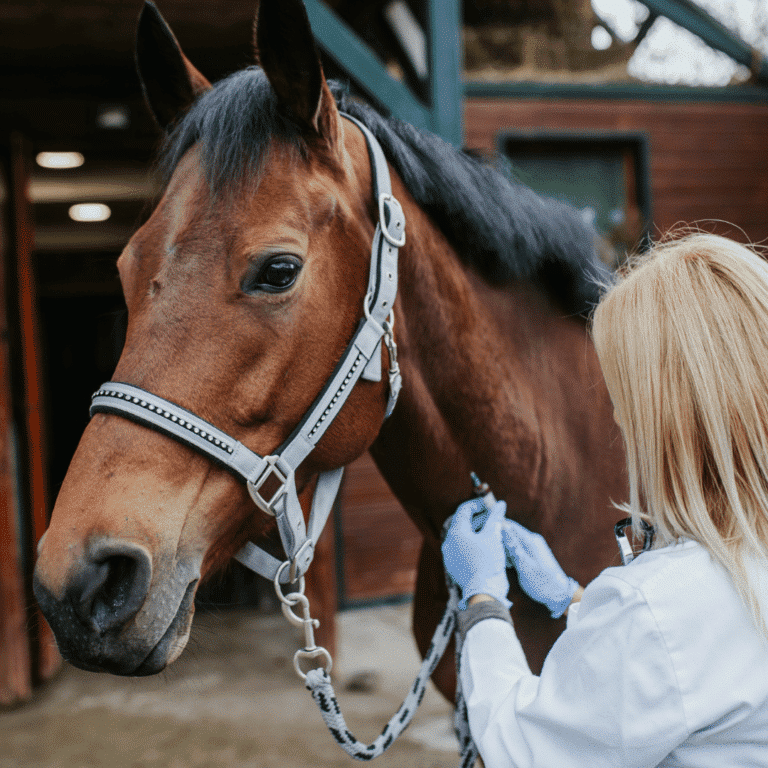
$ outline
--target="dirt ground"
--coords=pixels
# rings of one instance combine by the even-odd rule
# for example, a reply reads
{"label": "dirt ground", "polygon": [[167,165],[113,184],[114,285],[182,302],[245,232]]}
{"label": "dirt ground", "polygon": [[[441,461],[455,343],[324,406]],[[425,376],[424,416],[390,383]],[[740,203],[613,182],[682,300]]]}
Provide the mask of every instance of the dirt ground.
{"label": "dirt ground", "polygon": [[[292,654],[302,644],[300,631],[289,625],[280,613],[262,613],[251,610],[230,610],[197,615],[190,643],[178,661],[161,675],[148,678],[123,678],[85,672],[68,666],[24,707],[0,713],[0,768],[327,768],[359,765],[338,747],[326,729],[312,698],[292,669]],[[349,729],[366,744],[374,740],[406,694],[420,662],[410,632],[410,604],[343,612],[337,619],[339,648],[335,661],[335,686]],[[375,768],[441,768],[458,766],[457,748],[451,725],[451,708],[431,685],[411,726],[388,752],[374,762]],[[350,681],[363,679],[366,692],[345,690]]]}

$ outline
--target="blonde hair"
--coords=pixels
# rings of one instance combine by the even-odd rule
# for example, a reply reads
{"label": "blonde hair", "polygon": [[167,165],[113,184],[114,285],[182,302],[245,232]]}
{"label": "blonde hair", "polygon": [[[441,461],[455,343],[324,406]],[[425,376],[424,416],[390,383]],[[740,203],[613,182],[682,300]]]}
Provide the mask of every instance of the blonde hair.
{"label": "blonde hair", "polygon": [[745,563],[746,554],[768,561],[768,265],[755,251],[726,238],[707,234],[694,234],[656,246],[633,263],[606,294],[593,315],[592,335],[626,446],[630,488],[629,510],[637,527],[642,518],[656,526],[658,545],[666,545],[684,536],[699,542],[727,570],[759,629],[768,636],[759,603]]}

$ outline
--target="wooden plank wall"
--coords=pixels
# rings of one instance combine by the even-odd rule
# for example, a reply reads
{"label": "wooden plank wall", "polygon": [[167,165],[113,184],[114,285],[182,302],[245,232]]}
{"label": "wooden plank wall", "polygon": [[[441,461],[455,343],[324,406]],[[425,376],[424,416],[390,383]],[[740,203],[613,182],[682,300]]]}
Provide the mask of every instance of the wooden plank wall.
{"label": "wooden plank wall", "polygon": [[342,607],[357,603],[373,601],[411,594],[415,585],[416,571],[422,536],[381,477],[368,452],[347,467],[340,500],[341,564],[343,571],[341,580],[340,601]]}
{"label": "wooden plank wall", "polygon": [[732,226],[705,224],[707,229],[754,242],[768,241],[768,104],[575,99],[571,100],[471,98],[465,101],[465,145],[474,149],[497,150],[497,133],[510,130],[597,131],[643,131],[648,135],[650,144],[652,201],[654,218],[652,232],[655,237],[680,223],[690,224],[715,219],[725,221],[744,231],[744,236]]}

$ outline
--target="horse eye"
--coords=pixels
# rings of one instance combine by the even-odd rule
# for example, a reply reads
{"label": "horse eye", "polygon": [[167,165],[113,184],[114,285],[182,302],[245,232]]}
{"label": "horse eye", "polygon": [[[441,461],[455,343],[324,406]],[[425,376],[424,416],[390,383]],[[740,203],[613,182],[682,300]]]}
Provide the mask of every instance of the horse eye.
{"label": "horse eye", "polygon": [[246,280],[244,287],[245,292],[252,292],[256,290],[262,290],[270,292],[278,292],[286,290],[294,284],[301,268],[301,264],[297,259],[286,256],[280,256],[269,261],[262,267],[254,279]]}

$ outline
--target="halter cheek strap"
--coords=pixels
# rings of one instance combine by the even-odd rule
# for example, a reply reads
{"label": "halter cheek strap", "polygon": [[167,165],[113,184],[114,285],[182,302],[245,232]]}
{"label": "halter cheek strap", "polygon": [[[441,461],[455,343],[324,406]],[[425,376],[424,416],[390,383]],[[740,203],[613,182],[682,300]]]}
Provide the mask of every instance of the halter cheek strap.
{"label": "halter cheek strap", "polygon": [[398,251],[405,242],[405,217],[399,202],[392,196],[388,165],[379,143],[367,128],[354,117],[341,113],[362,131],[367,143],[371,164],[374,193],[378,206],[378,219],[373,239],[368,288],[364,302],[364,317],[331,376],[305,415],[285,442],[271,455],[263,457],[201,418],[174,403],[130,384],[114,382],[105,383],[93,396],[89,414],[104,413],[115,414],[161,432],[205,455],[228,469],[245,482],[252,499],[261,510],[275,517],[287,560],[280,561],[253,543],[248,543],[234,557],[251,570],[283,584],[294,581],[304,574],[312,560],[315,546],[331,510],[342,479],[343,467],[319,473],[307,526],[299,503],[294,472],[314,448],[340,411],[358,379],[381,381],[381,341],[388,346],[390,364],[387,418],[394,408],[402,384],[392,329],[393,307],[397,291]]}

